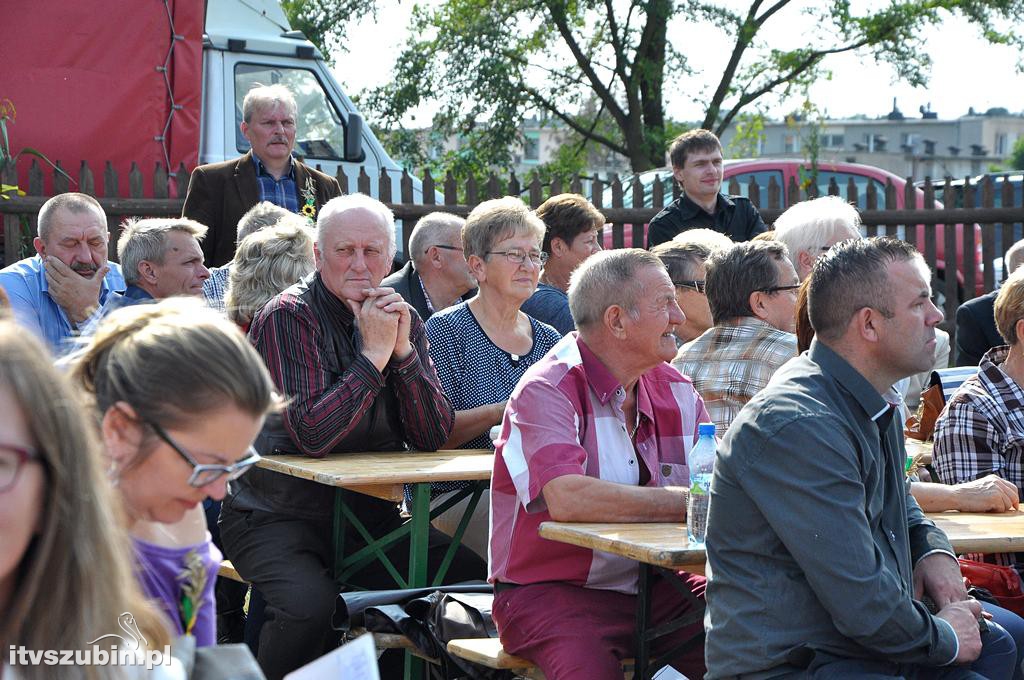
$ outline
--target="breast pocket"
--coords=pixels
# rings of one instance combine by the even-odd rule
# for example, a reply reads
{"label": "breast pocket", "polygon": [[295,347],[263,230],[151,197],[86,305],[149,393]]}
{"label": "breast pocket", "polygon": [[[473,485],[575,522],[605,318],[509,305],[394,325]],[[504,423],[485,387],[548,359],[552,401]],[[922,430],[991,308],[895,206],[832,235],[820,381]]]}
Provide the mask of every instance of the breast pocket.
{"label": "breast pocket", "polygon": [[671,486],[688,487],[689,481],[688,465],[663,462],[659,464],[660,486]]}

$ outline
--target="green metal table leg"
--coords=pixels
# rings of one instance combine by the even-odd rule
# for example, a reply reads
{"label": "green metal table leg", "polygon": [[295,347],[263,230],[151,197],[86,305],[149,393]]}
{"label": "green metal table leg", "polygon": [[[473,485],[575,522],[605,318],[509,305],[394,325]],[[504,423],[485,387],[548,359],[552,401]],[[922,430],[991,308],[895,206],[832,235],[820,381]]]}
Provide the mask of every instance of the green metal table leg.
{"label": "green metal table leg", "polygon": [[334,556],[333,575],[339,587],[343,587],[340,577],[344,564],[345,542],[345,537],[347,526],[346,516],[344,511],[345,503],[345,490],[341,488],[337,488],[335,492],[333,525],[334,529]]}
{"label": "green metal table leg", "polygon": [[[409,566],[409,579],[408,584],[410,588],[419,588],[427,585],[428,551],[430,519],[430,483],[424,483],[413,486],[411,510],[411,520]],[[424,661],[406,652],[404,672],[405,680],[419,680],[424,677]]]}

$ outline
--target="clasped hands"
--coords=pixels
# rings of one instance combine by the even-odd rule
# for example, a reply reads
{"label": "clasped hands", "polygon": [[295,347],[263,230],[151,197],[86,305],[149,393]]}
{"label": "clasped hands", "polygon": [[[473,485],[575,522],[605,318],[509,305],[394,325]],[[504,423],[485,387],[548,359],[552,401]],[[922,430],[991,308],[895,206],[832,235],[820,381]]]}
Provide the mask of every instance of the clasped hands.
{"label": "clasped hands", "polygon": [[979,602],[968,596],[965,580],[961,575],[958,561],[947,553],[942,552],[928,555],[917,563],[913,573],[914,595],[917,600],[927,594],[935,603],[938,609],[936,616],[944,620],[951,625],[959,642],[959,651],[954,663],[968,663],[977,659],[981,652],[982,644],[980,637],[979,620],[990,619],[991,615],[983,611]]}
{"label": "clasped hands", "polygon": [[414,351],[410,340],[411,318],[411,308],[397,292],[387,286],[364,289],[365,298],[360,302],[350,300],[346,301],[353,313],[362,339],[362,353],[382,372],[392,357],[400,361],[406,358]]}

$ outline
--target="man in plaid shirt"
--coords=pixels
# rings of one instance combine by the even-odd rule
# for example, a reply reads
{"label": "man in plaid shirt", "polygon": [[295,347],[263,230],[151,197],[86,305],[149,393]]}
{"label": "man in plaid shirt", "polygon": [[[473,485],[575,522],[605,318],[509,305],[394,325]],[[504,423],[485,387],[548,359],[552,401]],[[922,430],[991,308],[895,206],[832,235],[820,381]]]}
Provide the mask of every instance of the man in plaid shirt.
{"label": "man in plaid shirt", "polygon": [[715,325],[695,339],[681,347],[672,364],[692,381],[702,396],[719,433],[723,433],[744,405],[765,386],[777,369],[797,354],[797,340],[794,334],[797,291],[800,284],[783,244],[772,241],[753,241],[737,244],[727,250],[713,254],[707,263],[706,293]]}

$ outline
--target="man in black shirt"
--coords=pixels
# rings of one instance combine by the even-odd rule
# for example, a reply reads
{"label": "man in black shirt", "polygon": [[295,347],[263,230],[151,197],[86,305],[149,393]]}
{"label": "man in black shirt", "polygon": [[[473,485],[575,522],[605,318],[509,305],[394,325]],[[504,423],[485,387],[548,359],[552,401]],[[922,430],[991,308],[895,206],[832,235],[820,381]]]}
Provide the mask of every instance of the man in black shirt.
{"label": "man in black shirt", "polygon": [[694,228],[709,228],[724,234],[734,241],[746,241],[768,230],[757,210],[748,199],[738,196],[727,196],[720,193],[723,177],[723,155],[719,139],[708,130],[699,129],[686,132],[675,139],[670,149],[670,156],[674,177],[681,185],[684,193],[654,217],[649,226],[647,247],[651,247],[670,240],[679,233]]}

